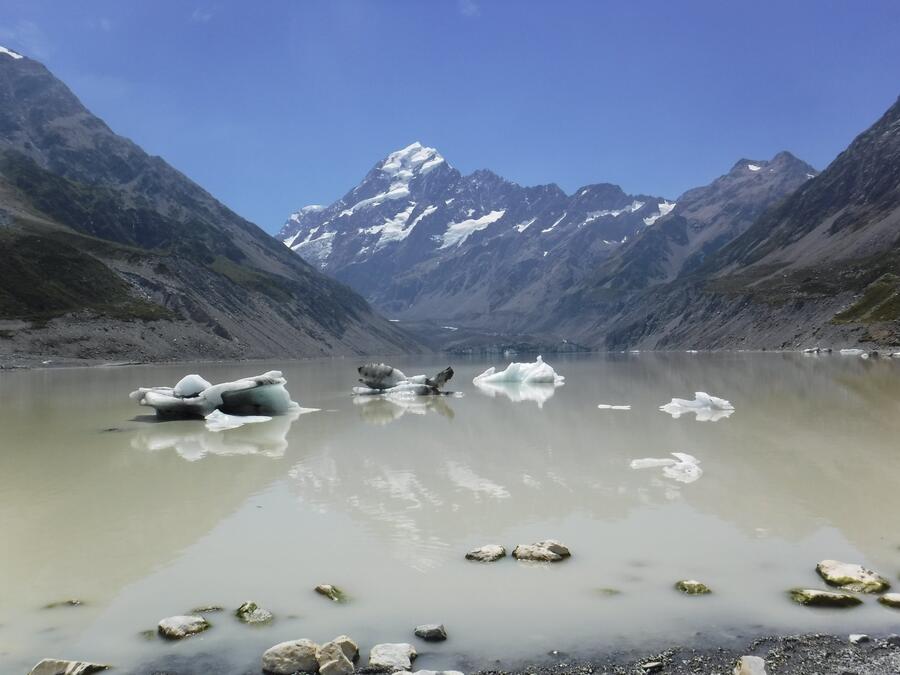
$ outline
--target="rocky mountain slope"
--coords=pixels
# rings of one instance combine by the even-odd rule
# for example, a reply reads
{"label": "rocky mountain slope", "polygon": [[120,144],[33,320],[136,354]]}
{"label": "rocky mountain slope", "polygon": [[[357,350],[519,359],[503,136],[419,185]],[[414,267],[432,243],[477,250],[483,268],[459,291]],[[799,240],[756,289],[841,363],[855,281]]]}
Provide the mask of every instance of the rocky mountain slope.
{"label": "rocky mountain slope", "polygon": [[395,326],[374,314],[362,297],[302,261],[253,224],[236,215],[159,157],[150,156],[87,111],[69,89],[41,64],[9,50],[0,50],[0,248],[0,351],[88,358],[163,358],[305,356],[394,351],[416,345]]}
{"label": "rocky mountain slope", "polygon": [[555,311],[555,320],[586,342],[611,348],[634,346],[649,348],[694,347],[795,347],[819,342],[840,346],[900,344],[900,99],[874,125],[860,135],[819,175],[803,182],[790,196],[767,209],[742,233],[692,266],[685,266],[678,277],[630,297],[626,304],[611,299],[609,278],[593,279],[573,289]]}
{"label": "rocky mountain slope", "polygon": [[463,176],[434,149],[416,143],[393,153],[374,166],[360,184],[331,206],[308,206],[291,215],[277,237],[306,260],[353,287],[390,316],[406,320],[428,320],[502,332],[527,331],[536,314],[560,292],[674,208],[673,203],[657,196],[627,194],[614,184],[587,185],[569,196],[555,184],[524,188],[484,169]]}

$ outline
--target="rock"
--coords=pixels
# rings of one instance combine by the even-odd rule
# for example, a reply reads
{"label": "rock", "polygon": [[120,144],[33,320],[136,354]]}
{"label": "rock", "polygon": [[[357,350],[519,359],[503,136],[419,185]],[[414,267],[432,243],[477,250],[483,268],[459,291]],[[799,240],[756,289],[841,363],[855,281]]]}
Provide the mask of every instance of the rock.
{"label": "rock", "polygon": [[466,559],[482,562],[492,562],[504,557],[507,555],[506,549],[501,545],[492,544],[494,545],[486,545],[469,551],[466,555]]}
{"label": "rock", "polygon": [[206,606],[197,607],[189,611],[192,614],[201,614],[219,612],[224,611],[224,607],[213,605]]}
{"label": "rock", "polygon": [[50,659],[43,659],[30,671],[29,675],[87,675],[109,669],[109,665],[98,664],[87,662]]}
{"label": "rock", "polygon": [[344,634],[333,639],[331,642],[340,645],[346,657],[350,660],[354,662],[359,658],[359,651],[357,643],[349,637]]}
{"label": "rock", "polygon": [[675,588],[679,591],[688,595],[698,595],[709,594],[712,592],[710,588],[701,582],[694,580],[681,580],[675,583]]}
{"label": "rock", "polygon": [[891,608],[900,609],[900,593],[888,593],[878,598],[878,602],[886,606]]}
{"label": "rock", "polygon": [[889,582],[883,577],[875,572],[860,565],[840,562],[835,560],[823,560],[817,564],[816,571],[829,585],[836,586],[848,591],[871,593],[878,593],[888,590],[890,586]]}
{"label": "rock", "polygon": [[886,638],[885,641],[889,646],[900,648],[900,635],[891,635]]}
{"label": "rock", "polygon": [[427,641],[443,641],[447,639],[447,635],[445,627],[441,624],[426,624],[417,626],[414,632],[415,635]]}
{"label": "rock", "polygon": [[197,615],[182,615],[165,618],[158,623],[158,631],[160,635],[168,639],[176,640],[200,633],[210,628],[209,622],[201,616]]}
{"label": "rock", "polygon": [[341,644],[334,642],[327,642],[316,650],[316,658],[320,675],[350,675],[355,669],[352,661],[348,658],[343,649]]}
{"label": "rock", "polygon": [[417,655],[416,651],[412,645],[405,643],[385,643],[376,645],[371,649],[369,659],[368,668],[375,671],[386,672],[406,671],[410,670],[412,661]]}
{"label": "rock", "polygon": [[733,675],[766,675],[765,662],[763,658],[756,656],[742,656],[737,662],[733,671]]}
{"label": "rock", "polygon": [[568,557],[572,554],[566,546],[555,540],[544,540],[530,545],[517,545],[513,551],[513,557],[519,560],[524,560],[546,562],[556,562]]}
{"label": "rock", "polygon": [[313,589],[318,593],[326,597],[335,602],[343,603],[347,601],[347,595],[339,588],[330,584],[320,584]]}
{"label": "rock", "polygon": [[663,663],[659,661],[653,661],[649,662],[646,662],[641,665],[642,670],[646,673],[653,673],[661,671],[663,668]]}
{"label": "rock", "polygon": [[79,599],[68,599],[47,604],[42,608],[47,609],[54,609],[64,607],[78,607],[83,605],[85,603]]}
{"label": "rock", "polygon": [[235,612],[235,616],[242,622],[250,624],[258,624],[267,623],[273,620],[274,616],[270,611],[260,608],[255,602],[249,601],[242,604]]}
{"label": "rock", "polygon": [[862,603],[860,599],[850,594],[830,591],[826,591],[814,589],[801,589],[797,588],[789,591],[791,598],[797,603],[809,606],[826,607],[850,607],[858,605]]}
{"label": "rock", "polygon": [[307,639],[300,639],[278,643],[264,652],[262,659],[262,670],[273,675],[292,675],[297,672],[316,672],[319,666],[316,656],[319,646],[315,643]]}
{"label": "rock", "polygon": [[871,638],[867,635],[863,634],[851,634],[849,637],[849,643],[856,645],[863,643],[869,642]]}

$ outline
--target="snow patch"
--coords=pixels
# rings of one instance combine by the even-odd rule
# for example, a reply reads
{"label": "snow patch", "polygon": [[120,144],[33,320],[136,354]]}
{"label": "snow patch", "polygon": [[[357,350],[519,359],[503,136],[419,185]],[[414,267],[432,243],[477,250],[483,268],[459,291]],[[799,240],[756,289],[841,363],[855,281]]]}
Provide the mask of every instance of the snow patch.
{"label": "snow patch", "polygon": [[669,202],[665,200],[657,205],[657,212],[647,217],[643,218],[643,222],[648,226],[652,225],[660,218],[670,213],[675,208],[676,204],[675,202]]}
{"label": "snow patch", "polygon": [[634,200],[632,203],[620,209],[607,209],[599,211],[589,212],[583,224],[587,224],[599,218],[608,216],[617,217],[625,213],[631,213],[637,211],[645,205],[645,202]]}
{"label": "snow patch", "polygon": [[758,165],[752,164],[747,164],[747,167],[750,171],[755,172],[760,171],[762,167]]}
{"label": "snow patch", "polygon": [[525,231],[531,225],[535,222],[537,218],[532,218],[531,220],[520,223],[514,226],[513,230],[514,229],[521,233]]}
{"label": "snow patch", "polygon": [[554,222],[550,227],[542,230],[542,233],[546,233],[550,232],[561,222],[566,218],[567,213],[564,212],[561,217]]}
{"label": "snow patch", "polygon": [[408,207],[402,211],[398,212],[393,218],[386,218],[382,224],[365,228],[362,232],[369,235],[378,235],[379,237],[375,245],[376,251],[388,244],[401,241],[409,235],[413,228],[414,224],[408,228],[405,228],[410,216],[416,205],[413,202]]}
{"label": "snow patch", "polygon": [[471,218],[458,223],[450,223],[441,240],[442,242],[439,248],[443,249],[454,245],[459,246],[473,233],[484,229],[501,218],[505,213],[505,209],[501,210],[496,210],[478,218]]}
{"label": "snow patch", "polygon": [[304,240],[298,243],[290,245],[290,248],[308,262],[317,264],[324,267],[331,253],[336,232],[330,231],[326,231],[317,237],[315,236],[320,227],[312,228]]}
{"label": "snow patch", "polygon": [[23,56],[14,51],[0,45],[0,54],[5,54],[9,56],[15,60],[23,59]]}

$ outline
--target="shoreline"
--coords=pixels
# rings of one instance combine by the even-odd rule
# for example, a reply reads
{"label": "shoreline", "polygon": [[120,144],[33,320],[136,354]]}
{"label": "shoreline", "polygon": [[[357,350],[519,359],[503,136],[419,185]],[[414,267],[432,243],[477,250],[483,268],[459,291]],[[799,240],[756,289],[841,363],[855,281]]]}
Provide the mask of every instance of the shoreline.
{"label": "shoreline", "polygon": [[[770,635],[695,646],[675,645],[660,649],[586,651],[579,655],[554,651],[542,656],[490,661],[459,656],[450,666],[450,655],[440,657],[443,667],[470,675],[590,675],[602,673],[620,675],[659,673],[667,675],[732,675],[736,663],[743,655],[763,658],[767,674],[812,675],[894,675],[900,671],[900,636],[892,634],[871,634],[867,640],[854,645],[847,636],[823,633]],[[168,655],[128,670],[114,670],[132,675],[198,675],[212,673],[219,675],[255,675],[262,673],[259,663],[235,663],[220,655],[205,653],[191,656]],[[413,663],[412,672],[444,672],[431,670],[435,665],[426,665],[422,656]],[[367,667],[362,654],[356,668],[356,673],[375,673]],[[759,675],[751,670],[745,675]]]}

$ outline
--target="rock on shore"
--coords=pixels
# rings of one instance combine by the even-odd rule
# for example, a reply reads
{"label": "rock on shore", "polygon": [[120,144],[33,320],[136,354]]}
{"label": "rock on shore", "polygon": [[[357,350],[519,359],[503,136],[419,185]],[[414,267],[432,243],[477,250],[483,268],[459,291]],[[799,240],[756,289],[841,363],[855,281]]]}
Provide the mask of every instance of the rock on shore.
{"label": "rock on shore", "polygon": [[816,565],[816,572],[830,585],[835,586],[847,591],[870,593],[880,593],[889,589],[890,585],[887,579],[873,571],[858,564],[846,563],[834,560],[823,560]]}
{"label": "rock on shore", "polygon": [[386,643],[376,645],[371,649],[368,666],[370,670],[381,672],[411,671],[412,661],[417,657],[417,652],[412,645],[405,643]]}
{"label": "rock on shore", "polygon": [[789,591],[791,598],[797,603],[809,606],[824,607],[850,607],[858,605],[862,603],[860,599],[852,595],[845,593],[812,589],[802,589],[798,588]]}
{"label": "rock on shore", "polygon": [[30,671],[29,675],[88,675],[109,669],[111,666],[87,662],[52,659],[43,659]]}
{"label": "rock on shore", "polygon": [[279,643],[265,651],[262,658],[262,670],[273,675],[292,675],[298,672],[312,673],[318,671],[319,663],[316,656],[320,646],[308,639],[300,639]]}

